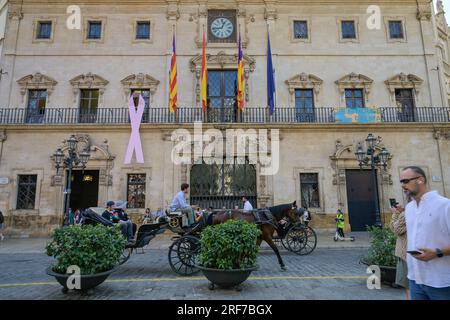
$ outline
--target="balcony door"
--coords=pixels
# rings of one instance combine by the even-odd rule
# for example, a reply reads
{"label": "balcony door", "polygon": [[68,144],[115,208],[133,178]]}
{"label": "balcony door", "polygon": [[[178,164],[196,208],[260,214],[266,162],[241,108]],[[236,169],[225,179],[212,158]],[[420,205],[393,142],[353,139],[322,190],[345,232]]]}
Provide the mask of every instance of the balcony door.
{"label": "balcony door", "polygon": [[81,89],[80,92],[80,97],[79,120],[80,123],[95,123],[97,118],[97,113],[99,101],[99,89]]}
{"label": "balcony door", "polygon": [[236,122],[237,98],[236,100],[237,92],[237,70],[208,70],[208,107],[209,105],[208,114],[208,122]]}
{"label": "balcony door", "polygon": [[395,89],[395,97],[397,105],[400,109],[398,112],[398,117],[401,122],[415,122],[415,104],[413,90],[411,89]]}

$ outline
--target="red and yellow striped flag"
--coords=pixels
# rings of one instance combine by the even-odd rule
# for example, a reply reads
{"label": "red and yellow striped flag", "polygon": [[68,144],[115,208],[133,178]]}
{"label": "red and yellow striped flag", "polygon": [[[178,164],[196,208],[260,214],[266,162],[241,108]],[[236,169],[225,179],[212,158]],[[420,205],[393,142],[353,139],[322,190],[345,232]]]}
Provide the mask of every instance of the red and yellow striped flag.
{"label": "red and yellow striped flag", "polygon": [[207,105],[207,93],[208,73],[207,69],[206,52],[206,47],[205,34],[203,31],[203,38],[202,55],[201,76],[201,92],[202,108],[203,112],[206,112],[208,106]]}
{"label": "red and yellow striped flag", "polygon": [[238,64],[237,85],[237,97],[238,107],[241,111],[244,109],[245,91],[245,89],[244,66],[243,55],[241,44],[241,37],[239,34],[239,42],[238,47],[239,45],[238,54]]}
{"label": "red and yellow striped flag", "polygon": [[174,33],[173,35],[173,47],[171,63],[170,72],[169,93],[169,104],[170,112],[172,113],[176,111],[177,107],[177,71],[176,56],[175,35]]}

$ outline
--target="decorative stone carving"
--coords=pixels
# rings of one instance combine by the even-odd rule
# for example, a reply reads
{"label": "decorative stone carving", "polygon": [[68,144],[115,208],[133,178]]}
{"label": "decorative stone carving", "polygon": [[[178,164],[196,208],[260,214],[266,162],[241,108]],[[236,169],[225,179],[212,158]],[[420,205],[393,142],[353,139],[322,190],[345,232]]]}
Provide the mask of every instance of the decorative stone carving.
{"label": "decorative stone carving", "polygon": [[267,20],[274,20],[278,18],[278,12],[276,7],[277,1],[275,0],[265,0],[264,3],[265,3],[265,7],[264,18]]}
{"label": "decorative stone carving", "polygon": [[434,131],[433,135],[434,139],[438,140],[442,139],[443,140],[450,140],[450,129],[444,128],[440,128],[438,129],[434,129]]}
{"label": "decorative stone carving", "polygon": [[321,86],[323,82],[323,80],[316,76],[312,74],[307,74],[303,72],[303,73],[297,75],[286,81],[285,82],[288,87],[289,92],[294,100],[295,102],[295,89],[313,89],[315,94],[314,95],[316,105],[317,103],[318,95],[320,91]]}
{"label": "decorative stone carving", "polygon": [[29,89],[33,90],[34,89],[43,89],[47,90],[47,101],[50,102],[50,97],[57,83],[57,81],[50,77],[37,72],[38,73],[28,75],[22,78],[17,81],[20,87],[20,91],[22,98],[22,103],[23,103],[25,95]]}
{"label": "decorative stone carving", "polygon": [[20,7],[11,7],[8,12],[8,18],[10,19],[17,20],[21,20],[23,17],[23,13]]}
{"label": "decorative stone carving", "polygon": [[79,93],[80,89],[99,89],[99,96],[101,100],[107,85],[110,82],[97,74],[93,74],[89,72],[90,73],[80,75],[76,77],[69,81],[72,86],[73,90],[74,98],[74,104],[76,101],[76,99]]}
{"label": "decorative stone carving", "polygon": [[431,20],[432,14],[432,9],[430,3],[425,3],[421,4],[418,4],[417,15],[417,19],[422,20],[428,21]]}
{"label": "decorative stone carving", "polygon": [[151,94],[150,97],[152,99],[155,93],[160,82],[151,76],[147,74],[140,73],[138,74],[133,74],[128,76],[121,80],[121,83],[124,88],[125,96],[129,97],[132,89],[149,89]]}
{"label": "decorative stone carving", "polygon": [[[227,54],[223,51],[221,51],[216,55],[207,54],[206,56],[208,68],[215,69],[228,69],[234,68],[237,64],[238,58],[238,54]],[[198,55],[190,60],[190,68],[191,72],[195,72],[196,78],[196,100],[198,104],[201,101],[200,94],[200,86],[201,68],[202,56]],[[254,71],[256,63],[254,59],[244,53],[243,61],[244,59],[244,76],[246,80],[245,83],[245,99],[248,103],[249,99],[249,93],[248,80],[250,73]]]}
{"label": "decorative stone carving", "polygon": [[383,185],[393,185],[392,176],[392,175],[383,170],[381,173],[381,178],[382,176],[381,183]]}
{"label": "decorative stone carving", "polygon": [[417,95],[420,90],[423,83],[423,80],[417,76],[412,74],[407,74],[401,73],[392,77],[385,81],[391,96],[391,100],[395,102],[395,89],[403,88],[408,89],[413,89]]}
{"label": "decorative stone carving", "polygon": [[370,93],[373,80],[366,76],[361,74],[351,73],[334,82],[337,84],[341,98],[344,98],[345,89],[363,89],[364,91],[365,100],[368,101],[368,97]]}
{"label": "decorative stone carving", "polygon": [[166,14],[167,20],[178,20],[180,16],[180,14],[178,6],[178,0],[167,0],[167,16]]}
{"label": "decorative stone carving", "polygon": [[181,167],[181,183],[187,183],[187,179],[188,165],[186,164],[182,164]]}

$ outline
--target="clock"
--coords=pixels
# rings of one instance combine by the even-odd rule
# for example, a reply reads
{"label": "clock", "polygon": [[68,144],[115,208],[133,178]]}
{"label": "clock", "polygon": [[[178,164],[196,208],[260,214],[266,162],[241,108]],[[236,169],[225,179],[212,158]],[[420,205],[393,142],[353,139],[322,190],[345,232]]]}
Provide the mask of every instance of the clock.
{"label": "clock", "polygon": [[223,17],[219,17],[215,19],[214,19],[210,25],[210,28],[211,32],[216,38],[223,39],[229,38],[233,33],[234,29],[234,25],[230,19]]}

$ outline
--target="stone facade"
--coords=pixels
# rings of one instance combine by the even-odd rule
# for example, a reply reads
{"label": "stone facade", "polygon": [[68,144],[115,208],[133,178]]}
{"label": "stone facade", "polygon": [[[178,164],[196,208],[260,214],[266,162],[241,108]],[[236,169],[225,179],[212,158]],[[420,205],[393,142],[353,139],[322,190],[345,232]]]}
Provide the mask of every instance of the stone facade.
{"label": "stone facade", "polygon": [[[160,1],[125,1],[97,0],[81,6],[81,30],[68,30],[66,8],[73,2],[63,0],[56,3],[26,1],[9,1],[7,27],[0,68],[6,72],[0,80],[0,108],[27,108],[29,89],[47,89],[46,108],[79,108],[80,89],[91,88],[99,89],[99,108],[124,108],[132,88],[150,89],[150,109],[168,105],[168,73],[172,48],[172,30],[176,32],[178,69],[178,98],[180,107],[200,107],[199,90],[202,27],[206,24],[209,9],[237,9],[237,21],[243,40],[245,57],[246,105],[248,109],[266,106],[266,70],[267,30],[270,30],[277,94],[277,108],[295,108],[295,88],[313,88],[315,108],[345,106],[345,88],[362,88],[366,107],[396,107],[395,88],[413,89],[415,106],[445,108],[449,106],[450,88],[448,84],[449,38],[448,28],[439,5],[436,15],[429,1],[400,1],[380,4],[380,28],[372,30],[367,27],[367,4],[354,0],[340,1],[329,0],[316,4],[312,1]],[[88,145],[92,155],[86,170],[99,170],[98,206],[102,206],[108,199],[126,198],[126,176],[130,173],[146,173],[146,206],[154,210],[170,201],[182,182],[190,182],[190,168],[171,164],[171,154],[174,143],[169,139],[173,130],[179,128],[193,129],[193,124],[141,124],[141,134],[145,163],[123,164],[131,129],[129,124],[16,124],[0,122],[0,177],[7,178],[7,183],[0,185],[0,208],[6,215],[6,224],[10,232],[45,235],[61,223],[64,204],[64,176],[56,171],[52,155],[58,146],[64,147],[63,140],[74,134]],[[430,187],[450,196],[450,124],[446,121],[362,124],[312,123],[205,124],[204,128],[280,129],[280,170],[275,176],[257,176],[258,206],[300,201],[300,173],[318,173],[320,207],[312,209],[315,227],[334,228],[334,214],[339,207],[348,212],[345,170],[359,168],[354,154],[357,143],[363,142],[369,132],[383,138],[382,145],[390,149],[391,157],[387,169],[378,171],[378,191],[384,223],[388,221],[388,198],[402,199],[398,176],[402,167],[414,164],[424,166],[430,178]],[[236,43],[208,43],[208,68],[216,70],[236,69]],[[37,174],[37,185],[35,210],[17,210],[17,174]],[[95,41],[85,40],[86,24],[90,18],[102,22],[102,38]],[[142,42],[134,39],[136,21],[151,21],[151,38]],[[340,36],[340,23],[343,19],[355,21],[357,37],[348,42]],[[35,39],[36,25],[39,21],[52,21],[52,37],[44,41]],[[294,39],[293,20],[308,21],[309,32],[308,39]],[[404,37],[396,41],[389,38],[389,19],[402,22]],[[145,209],[129,210],[137,218]]]}

